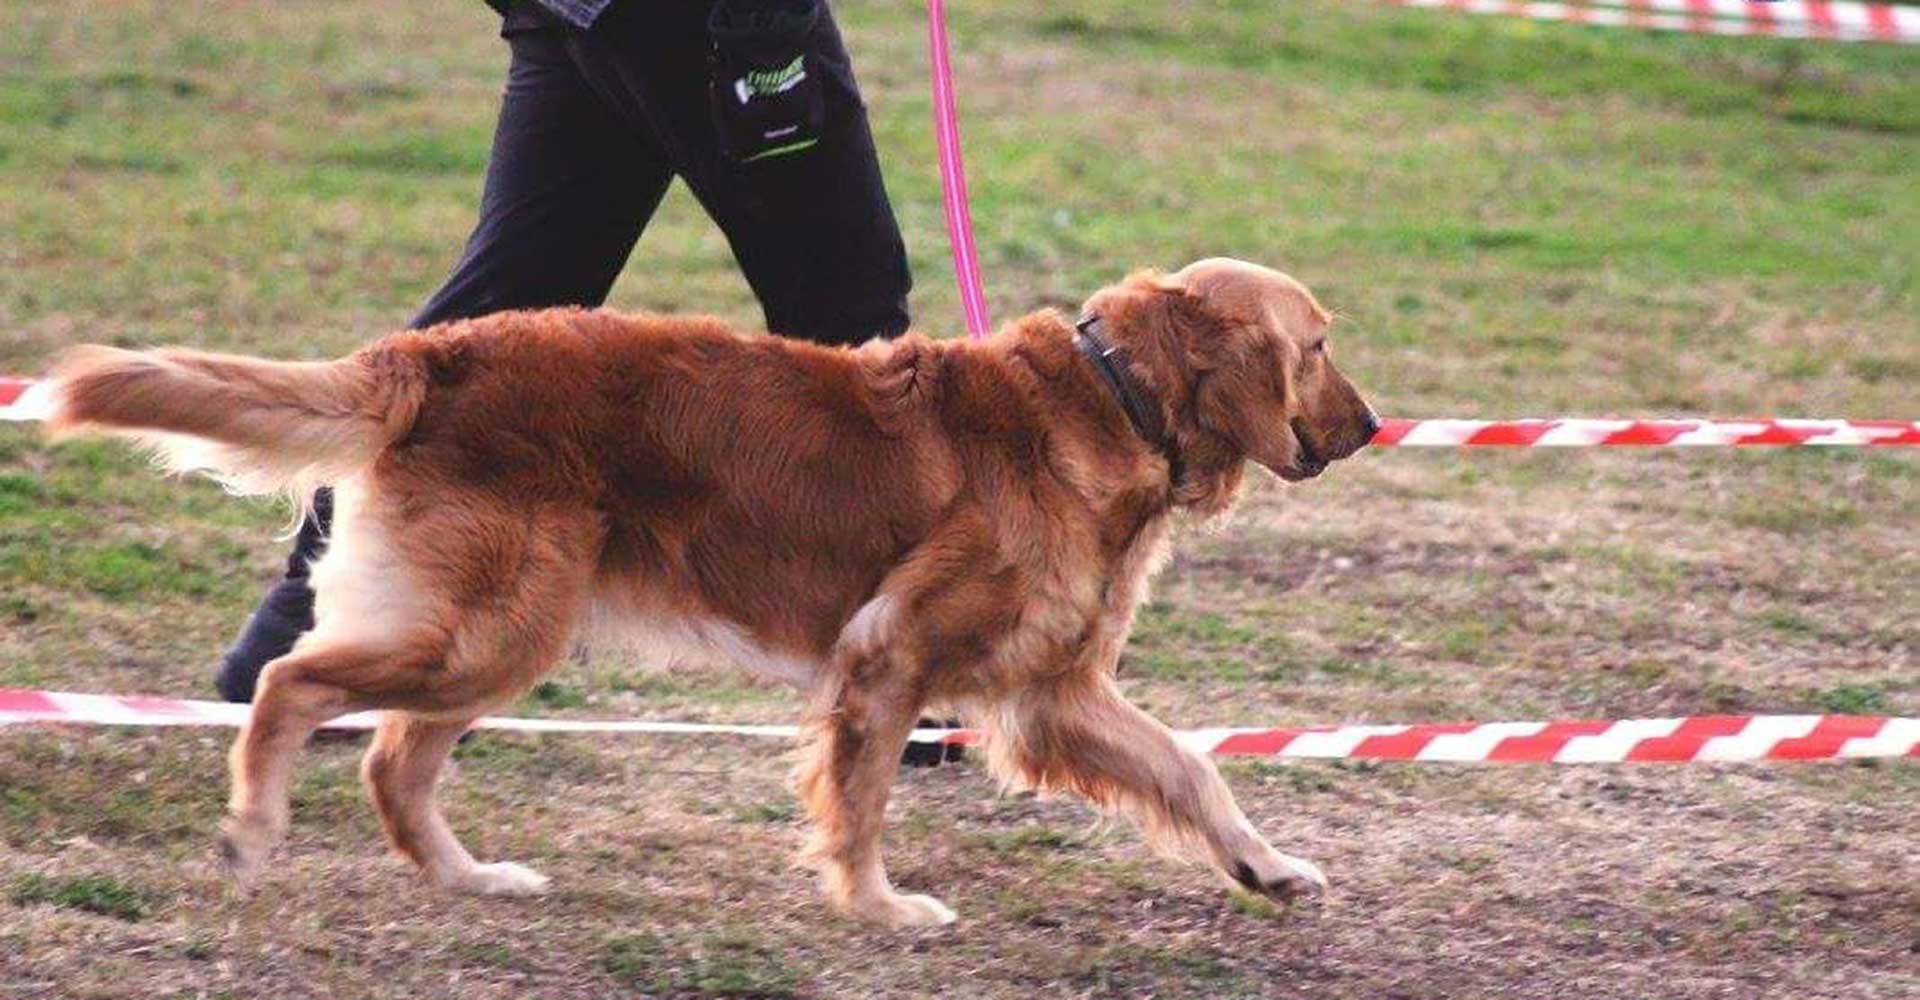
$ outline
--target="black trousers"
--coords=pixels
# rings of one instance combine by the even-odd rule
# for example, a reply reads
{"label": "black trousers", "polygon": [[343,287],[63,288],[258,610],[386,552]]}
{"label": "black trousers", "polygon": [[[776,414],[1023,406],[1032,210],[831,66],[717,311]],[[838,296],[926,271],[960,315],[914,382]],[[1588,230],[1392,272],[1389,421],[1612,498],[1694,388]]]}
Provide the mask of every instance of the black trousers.
{"label": "black trousers", "polygon": [[818,70],[826,108],[820,143],[800,152],[740,164],[724,155],[709,107],[707,21],[711,0],[655,0],[615,3],[585,32],[566,24],[536,5],[522,0],[508,9],[503,28],[513,55],[489,164],[480,220],[454,273],[413,322],[419,326],[512,308],[601,304],[673,177],[680,176],[725,236],[774,333],[842,344],[901,333],[907,326],[906,296],[910,283],[902,240],[884,188],[867,119],[841,38],[828,12],[808,37],[808,66]]}
{"label": "black trousers", "polygon": [[[511,61],[485,180],[479,219],[452,274],[410,324],[417,328],[508,309],[602,304],[673,177],[680,177],[722,231],[773,332],[831,343],[853,343],[905,331],[910,279],[902,240],[884,186],[864,107],[838,29],[826,11],[806,41],[808,66],[819,71],[826,113],[818,142],[803,151],[744,163],[726,157],[708,104],[708,20],[713,0],[651,0],[615,3],[587,30],[577,29],[526,0],[514,0],[502,21]],[[260,670],[272,656],[246,655],[257,648],[279,655],[250,627],[221,668],[218,687],[233,700],[250,700]],[[308,565],[322,548],[330,521],[331,499],[322,491],[313,516],[301,525],[283,585],[304,591]],[[310,592],[277,596],[310,614]]]}

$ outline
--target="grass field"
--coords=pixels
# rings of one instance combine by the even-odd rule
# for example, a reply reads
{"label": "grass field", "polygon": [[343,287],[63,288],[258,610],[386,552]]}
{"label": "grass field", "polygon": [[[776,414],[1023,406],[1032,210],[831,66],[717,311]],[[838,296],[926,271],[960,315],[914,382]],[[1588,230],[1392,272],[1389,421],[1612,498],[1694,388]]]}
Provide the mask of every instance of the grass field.
{"label": "grass field", "polygon": [[[1156,996],[1161,997],[1910,997],[1920,990],[1919,767],[1889,766],[1534,768],[1225,764],[1243,807],[1279,847],[1321,861],[1336,885],[1327,902],[1288,910],[1222,896],[1203,872],[1161,860],[1077,803],[998,796],[976,764],[902,775],[889,840],[897,880],[953,904],[962,922],[920,935],[876,932],[827,915],[791,857],[801,838],[781,756],[750,742],[484,737],[463,746],[444,798],[477,854],[530,860],[556,879],[554,894],[531,902],[444,898],[386,859],[347,744],[308,754],[284,862],[253,895],[231,894],[211,863],[226,733],[0,730],[0,997]],[[952,22],[977,225],[995,315],[1064,306],[1129,269],[1227,252],[1291,269],[1339,313],[1341,364],[1390,416],[1760,414],[1913,418],[1920,373],[1920,56],[1913,48],[1642,35],[1319,0],[1298,3],[966,0]],[[1225,530],[1184,536],[1121,666],[1129,694],[1174,725],[1622,716],[1717,711],[1919,713],[1920,467],[1909,454],[1803,453],[1365,454],[1308,486],[1259,482]],[[399,325],[445,273],[471,221],[505,55],[478,0],[128,3],[0,5],[0,372],[35,373],[62,345],[184,343],[294,357],[329,357]],[[155,476],[114,444],[43,445],[30,427],[0,426],[0,685],[204,695],[214,659],[281,558],[283,511]],[[937,196],[918,4],[838,4],[860,73],[918,278],[915,315],[933,333],[958,327]],[[791,719],[791,696],[733,678],[598,658],[566,669],[528,699],[527,712],[739,721]],[[615,292],[616,305],[758,317],[718,235],[676,191]]]}

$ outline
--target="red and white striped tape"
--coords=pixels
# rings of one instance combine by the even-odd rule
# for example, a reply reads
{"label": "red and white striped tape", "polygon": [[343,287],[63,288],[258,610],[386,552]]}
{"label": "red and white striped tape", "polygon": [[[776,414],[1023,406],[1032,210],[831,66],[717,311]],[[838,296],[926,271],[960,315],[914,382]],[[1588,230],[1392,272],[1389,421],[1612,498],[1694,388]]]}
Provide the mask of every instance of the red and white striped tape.
{"label": "red and white striped tape", "polygon": [[1920,421],[1869,421],[1834,419],[1751,419],[1747,420],[1532,418],[1500,421],[1457,419],[1386,419],[1370,444],[1376,447],[1684,447],[1719,446],[1920,446]]}
{"label": "red and white striped tape", "polygon": [[[1792,760],[1920,757],[1920,718],[1829,715],[1760,715],[1588,721],[1376,725],[1288,728],[1225,728],[1182,731],[1175,735],[1189,748],[1222,756],[1400,761],[1575,763]],[[141,726],[239,726],[246,720],[250,706],[202,700],[0,689],[0,724],[45,723]],[[637,720],[489,718],[478,721],[476,728],[526,732],[708,735],[795,738],[800,728],[790,725],[709,724]],[[911,738],[922,743],[969,745],[978,739],[972,730],[915,730]],[[329,722],[331,728],[368,729],[377,724],[378,713],[357,713]]]}
{"label": "red and white striped tape", "polygon": [[1617,26],[1718,35],[1772,37],[1856,42],[1865,41],[1912,44],[1920,41],[1920,9],[1884,4],[1845,2],[1838,0],[1773,0],[1764,3],[1741,0],[1603,0],[1593,3],[1524,2],[1520,0],[1385,0],[1401,6],[1439,9],[1603,26]]}
{"label": "red and white striped tape", "polygon": [[1327,728],[1193,731],[1180,734],[1186,744],[1218,755],[1319,759],[1456,762],[1572,763],[1800,760],[1878,757],[1920,757],[1920,718],[1825,715],[1758,715],[1579,721],[1340,726]]}
{"label": "red and white striped tape", "polygon": [[[0,728],[10,724],[53,723],[155,727],[186,726],[239,727],[246,722],[252,706],[238,703],[140,695],[111,695],[0,688]],[[799,735],[798,726],[784,725],[710,724],[629,720],[586,720],[488,717],[477,721],[474,727],[529,732],[582,733],[645,733],[707,735],[735,735],[790,738]],[[365,712],[341,716],[326,724],[325,728],[366,730],[377,727],[381,713]]]}
{"label": "red and white striped tape", "polygon": [[[1750,420],[1533,418],[1500,421],[1457,419],[1393,419],[1386,419],[1371,443],[1374,447],[1507,447],[1890,446],[1920,446],[1920,421],[1767,418]],[[0,376],[0,420],[28,421],[45,419],[51,400],[51,383]]]}
{"label": "red and white striped tape", "polygon": [[53,383],[0,375],[0,420],[15,421],[37,421],[45,418],[50,408]]}

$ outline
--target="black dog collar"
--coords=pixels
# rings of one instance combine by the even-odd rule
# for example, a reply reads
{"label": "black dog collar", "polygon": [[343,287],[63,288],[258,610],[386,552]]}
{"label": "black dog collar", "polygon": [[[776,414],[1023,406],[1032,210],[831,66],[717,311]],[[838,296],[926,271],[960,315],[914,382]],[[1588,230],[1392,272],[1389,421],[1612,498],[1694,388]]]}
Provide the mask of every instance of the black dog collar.
{"label": "black dog collar", "polygon": [[1077,322],[1075,344],[1109,388],[1128,419],[1137,436],[1151,445],[1168,460],[1172,482],[1178,484],[1182,467],[1177,451],[1169,435],[1161,412],[1150,394],[1129,372],[1129,360],[1122,347],[1107,344],[1097,332],[1102,320],[1098,315],[1088,315]]}

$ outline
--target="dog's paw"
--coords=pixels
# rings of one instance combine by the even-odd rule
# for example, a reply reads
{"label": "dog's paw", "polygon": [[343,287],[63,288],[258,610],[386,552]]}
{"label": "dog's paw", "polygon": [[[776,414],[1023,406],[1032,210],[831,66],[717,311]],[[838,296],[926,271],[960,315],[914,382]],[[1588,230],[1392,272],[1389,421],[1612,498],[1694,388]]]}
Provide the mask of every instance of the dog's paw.
{"label": "dog's paw", "polygon": [[229,877],[243,886],[251,882],[260,870],[276,839],[276,834],[266,825],[229,815],[221,824],[218,848],[221,863]]}
{"label": "dog's paw", "polygon": [[1233,882],[1246,890],[1282,901],[1321,896],[1328,888],[1328,879],[1314,863],[1270,849],[1263,858],[1239,860],[1229,875]]}
{"label": "dog's paw", "polygon": [[933,927],[952,923],[958,918],[954,912],[938,900],[928,895],[893,894],[853,903],[848,908],[853,915],[861,919],[895,928]]}
{"label": "dog's paw", "polygon": [[440,885],[452,891],[476,895],[495,896],[529,896],[543,894],[550,884],[549,878],[527,867],[511,862],[498,862],[487,864],[477,864],[453,874],[437,879]]}

